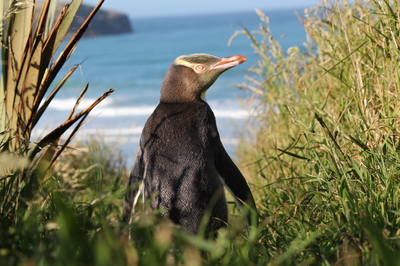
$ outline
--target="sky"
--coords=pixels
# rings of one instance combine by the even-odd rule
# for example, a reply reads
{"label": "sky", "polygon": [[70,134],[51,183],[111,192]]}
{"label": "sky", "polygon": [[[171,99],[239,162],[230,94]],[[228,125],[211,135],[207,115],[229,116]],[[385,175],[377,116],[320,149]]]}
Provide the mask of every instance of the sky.
{"label": "sky", "polygon": [[[320,0],[199,0],[131,0],[106,0],[103,4],[102,8],[122,12],[128,15],[132,18],[157,17],[161,17],[183,15],[188,15],[212,13],[223,13],[237,11],[251,11],[257,8],[264,11],[281,8],[295,8],[309,6],[315,6]],[[83,4],[96,5],[98,0],[84,0]]]}

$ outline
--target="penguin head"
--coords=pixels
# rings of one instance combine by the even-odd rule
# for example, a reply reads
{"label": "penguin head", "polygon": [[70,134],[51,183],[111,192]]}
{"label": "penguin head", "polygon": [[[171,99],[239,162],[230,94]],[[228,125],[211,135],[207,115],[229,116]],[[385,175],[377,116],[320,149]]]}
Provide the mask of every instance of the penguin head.
{"label": "penguin head", "polygon": [[241,55],[236,55],[228,57],[219,57],[206,54],[192,54],[190,55],[183,55],[176,58],[170,67],[163,81],[160,100],[163,102],[187,102],[192,101],[205,100],[205,93],[207,90],[223,72],[248,60],[247,58]]}

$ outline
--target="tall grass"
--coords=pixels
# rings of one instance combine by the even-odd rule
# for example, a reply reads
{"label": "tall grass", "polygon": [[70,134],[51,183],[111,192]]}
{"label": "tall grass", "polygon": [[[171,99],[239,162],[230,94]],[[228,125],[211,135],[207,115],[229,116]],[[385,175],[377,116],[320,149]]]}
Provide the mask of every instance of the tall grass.
{"label": "tall grass", "polygon": [[[120,224],[122,202],[127,175],[124,165],[124,156],[120,154],[114,144],[97,139],[89,139],[73,146],[65,146],[35,192],[35,197],[25,202],[26,208],[9,216],[4,211],[0,218],[0,265],[283,265],[329,265],[333,264],[354,265],[399,265],[400,249],[400,182],[398,123],[398,95],[400,82],[398,69],[400,21],[397,1],[364,1],[322,2],[319,6],[307,10],[302,21],[309,36],[303,44],[283,51],[270,29],[268,17],[258,10],[261,22],[259,31],[251,32],[245,29],[237,34],[247,35],[259,58],[258,64],[250,70],[248,82],[239,86],[254,91],[256,101],[250,104],[255,114],[238,150],[238,156],[243,171],[249,180],[261,214],[262,222],[258,231],[247,234],[243,223],[232,206],[232,222],[213,239],[189,235],[179,228],[164,221],[157,212],[151,213],[138,209],[131,226]],[[0,204],[2,211],[19,195],[20,190],[7,185],[15,175],[6,174],[1,180],[0,197],[8,199]],[[9,169],[1,170],[18,172],[31,162],[15,160]],[[11,154],[0,155],[0,161],[8,160]],[[37,168],[38,177],[44,173]]]}
{"label": "tall grass", "polygon": [[[328,264],[333,262],[394,265],[399,263],[400,239],[400,215],[399,128],[398,124],[400,87],[399,70],[399,47],[400,17],[398,1],[355,1],[351,5],[346,1],[322,1],[318,7],[306,10],[304,24],[309,37],[302,46],[290,48],[285,52],[269,30],[267,17],[259,11],[260,18],[263,22],[258,32],[241,31],[249,37],[260,60],[251,72],[248,83],[240,85],[245,89],[252,89],[258,96],[257,113],[254,118],[256,127],[239,148],[238,152],[247,173],[259,187],[256,193],[264,211],[266,232],[265,241],[266,246],[274,247],[270,255],[282,262],[307,261],[320,264]],[[305,246],[293,246],[297,241],[304,242]],[[297,252],[289,252],[293,247]]]}

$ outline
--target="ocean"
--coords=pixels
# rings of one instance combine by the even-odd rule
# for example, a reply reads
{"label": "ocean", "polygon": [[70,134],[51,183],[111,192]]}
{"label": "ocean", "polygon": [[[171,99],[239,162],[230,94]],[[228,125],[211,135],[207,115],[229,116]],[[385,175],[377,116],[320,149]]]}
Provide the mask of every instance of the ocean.
{"label": "ocean", "polygon": [[[237,36],[228,47],[229,38],[244,26],[251,31],[259,29],[260,21],[258,15],[254,12],[233,13],[159,18],[132,19],[134,33],[121,35],[90,37],[81,40],[68,63],[63,69],[63,73],[76,64],[82,64],[68,81],[53,101],[32,134],[34,138],[41,137],[66,119],[83,87],[89,82],[89,89],[81,106],[86,107],[107,90],[114,87],[114,92],[91,112],[91,119],[79,132],[76,139],[81,139],[94,134],[102,136],[105,140],[114,142],[117,149],[127,156],[127,165],[132,166],[142,129],[145,122],[156,106],[159,100],[159,89],[164,76],[173,60],[180,55],[195,53],[206,53],[223,57],[238,54],[248,57],[248,61],[223,73],[208,91],[206,97],[215,114],[222,141],[230,154],[234,156],[235,145],[244,121],[249,118],[250,109],[240,103],[240,99],[251,97],[251,92],[241,90],[232,86],[246,81],[247,69],[256,64],[257,60],[250,42],[244,35]],[[305,32],[293,9],[265,10],[265,14],[270,17],[270,26],[275,38],[279,40],[284,50],[292,46],[299,45],[305,41]],[[301,14],[303,9],[296,10]]]}

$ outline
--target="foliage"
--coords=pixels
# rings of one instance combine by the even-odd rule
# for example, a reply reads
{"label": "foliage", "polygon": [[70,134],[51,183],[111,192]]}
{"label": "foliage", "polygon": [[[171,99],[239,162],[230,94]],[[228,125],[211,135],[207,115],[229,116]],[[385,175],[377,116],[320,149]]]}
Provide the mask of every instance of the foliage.
{"label": "foliage", "polygon": [[[239,149],[239,156],[248,174],[259,187],[258,200],[263,206],[266,230],[266,245],[275,247],[270,256],[282,258],[286,257],[286,261],[310,262],[319,264],[342,263],[381,264],[396,265],[400,250],[400,208],[399,131],[398,125],[400,76],[398,65],[400,20],[397,1],[355,1],[351,5],[346,1],[324,1],[316,8],[307,10],[303,22],[309,37],[302,47],[291,47],[285,52],[269,30],[267,17],[258,10],[262,23],[258,32],[241,31],[249,37],[260,60],[252,70],[249,82],[240,86],[258,93],[254,122],[256,128]],[[298,252],[289,252],[295,242]],[[311,241],[309,235],[314,235],[315,240]]]}
{"label": "foliage", "polygon": [[[58,73],[70,56],[103,1],[99,3],[70,40],[61,48],[61,44],[82,2],[81,0],[75,0],[66,5],[55,20],[55,8],[58,1],[45,0],[42,10],[37,10],[39,19],[34,21],[35,1],[21,1],[15,0],[0,2],[1,26],[1,55],[2,61],[0,91],[0,231],[1,238],[0,253],[7,262],[17,263],[19,259],[27,258],[39,250],[50,252],[55,245],[51,242],[50,249],[39,244],[43,236],[52,237],[52,230],[46,230],[44,222],[48,220],[51,213],[46,207],[57,204],[57,210],[63,210],[62,201],[58,191],[51,193],[43,193],[49,180],[49,171],[57,159],[82,125],[91,110],[114,90],[109,90],[91,105],[79,113],[75,112],[88,87],[84,88],[69,116],[62,124],[34,143],[31,139],[31,133],[52,100],[78,66],[72,67],[57,85],[52,84]],[[71,134],[62,139],[63,134],[75,124]],[[73,211],[68,206],[64,206],[66,211]]]}
{"label": "foliage", "polygon": [[[47,0],[40,11],[38,20],[34,21],[35,1],[15,1],[1,1],[1,10],[6,9],[2,18],[2,47],[1,54],[3,63],[0,87],[0,152],[2,157],[9,161],[15,161],[15,157],[21,157],[22,163],[15,165],[10,164],[1,166],[2,174],[1,184],[2,188],[0,210],[2,217],[7,217],[3,224],[14,224],[18,221],[17,212],[24,212],[29,201],[33,200],[37,194],[40,186],[46,181],[46,174],[67,145],[79,129],[89,113],[99,102],[110,94],[112,90],[108,91],[89,107],[76,114],[75,111],[86,91],[88,86],[84,88],[69,116],[60,126],[50,132],[44,137],[34,143],[30,140],[32,131],[54,97],[78,66],[72,67],[51,92],[49,90],[56,76],[73,51],[103,1],[101,1],[65,46],[59,48],[83,0],[75,0],[65,6],[61,13],[54,22],[56,1]],[[77,122],[71,134],[60,144],[61,136]]]}
{"label": "foliage", "polygon": [[[122,194],[121,177],[126,175],[125,168],[120,166],[125,163],[122,155],[100,141],[89,140],[74,147],[66,148],[46,181],[39,189],[40,197],[30,202],[26,214],[20,214],[18,223],[5,225],[2,221],[0,248],[0,264],[5,265],[33,262],[44,265],[63,265],[67,262],[74,265],[87,265],[100,264],[109,265],[111,260],[122,265],[125,259],[126,241],[116,242],[116,238],[123,238],[123,234],[118,225]],[[111,155],[114,160],[109,160]]]}
{"label": "foliage", "polygon": [[[255,114],[249,125],[249,134],[244,136],[238,154],[245,174],[250,180],[262,220],[259,230],[247,234],[240,217],[235,217],[236,210],[232,210],[232,222],[213,239],[189,235],[180,228],[163,221],[158,212],[150,213],[140,209],[135,215],[131,226],[119,223],[127,178],[123,157],[113,142],[90,138],[80,143],[58,145],[59,137],[54,132],[38,143],[57,145],[62,152],[57,153],[35,148],[29,138],[29,122],[39,118],[41,114],[17,109],[32,106],[19,104],[39,96],[27,96],[14,80],[16,101],[0,102],[2,118],[9,124],[1,124],[0,162],[14,160],[5,167],[1,167],[0,206],[0,264],[77,265],[326,265],[335,264],[360,265],[397,265],[400,251],[400,186],[398,122],[399,100],[398,38],[400,31],[400,17],[398,3],[394,1],[355,0],[351,5],[347,2],[323,2],[317,7],[307,10],[302,21],[308,34],[304,45],[283,50],[269,28],[268,17],[258,10],[261,22],[259,31],[250,32],[245,28],[239,33],[248,36],[259,59],[258,64],[251,69],[248,82],[239,86],[254,91],[256,100],[250,104]],[[39,184],[33,191],[34,197],[20,199],[27,172],[36,174]],[[34,40],[61,34],[59,28],[39,37],[32,30],[25,45],[30,48]],[[39,85],[57,61],[49,60],[36,71],[42,73]],[[31,65],[27,63],[16,80],[26,80]],[[12,18],[16,12],[29,12],[17,6],[6,18]],[[4,38],[4,48],[10,57],[7,42],[8,38]],[[40,161],[48,161],[44,168],[38,166]],[[7,97],[3,88],[1,100]],[[42,41],[42,52],[47,43]],[[22,201],[25,207],[19,208]],[[25,60],[33,58],[30,54]],[[32,151],[38,152],[30,157]]]}

